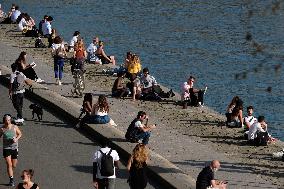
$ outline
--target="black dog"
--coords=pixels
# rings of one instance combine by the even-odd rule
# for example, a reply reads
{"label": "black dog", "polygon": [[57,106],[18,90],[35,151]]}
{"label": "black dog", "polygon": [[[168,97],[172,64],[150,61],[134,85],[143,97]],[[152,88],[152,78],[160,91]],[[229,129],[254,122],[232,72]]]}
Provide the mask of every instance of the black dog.
{"label": "black dog", "polygon": [[43,120],[42,119],[43,114],[43,110],[41,106],[37,104],[32,104],[28,107],[31,109],[32,109],[32,119],[34,119],[34,114],[36,114],[39,121]]}

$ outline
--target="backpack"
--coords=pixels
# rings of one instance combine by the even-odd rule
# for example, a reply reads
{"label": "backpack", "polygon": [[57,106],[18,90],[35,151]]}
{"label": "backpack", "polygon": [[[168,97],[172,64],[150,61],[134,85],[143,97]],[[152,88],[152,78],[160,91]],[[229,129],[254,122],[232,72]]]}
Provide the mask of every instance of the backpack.
{"label": "backpack", "polygon": [[258,146],[267,146],[268,139],[269,137],[267,132],[257,132],[256,136],[257,136],[254,140],[255,145]]}
{"label": "backpack", "polygon": [[99,167],[101,175],[102,176],[108,176],[106,177],[114,175],[114,168],[113,157],[111,156],[112,148],[108,153],[104,153],[100,150],[99,150],[102,155],[100,163],[100,169]]}
{"label": "backpack", "polygon": [[16,92],[17,91],[23,90],[24,88],[24,80],[21,81],[20,76],[21,78],[21,76],[20,72],[16,72],[15,75],[16,73],[16,77],[15,77],[13,82],[12,85],[12,91]]}
{"label": "backpack", "polygon": [[35,41],[35,48],[46,48],[46,46],[43,42],[41,38],[37,38]]}
{"label": "backpack", "polygon": [[137,139],[135,137],[139,131],[139,129],[135,127],[135,123],[139,120],[137,118],[133,120],[129,126],[125,135],[125,137],[128,141],[133,142],[137,142]]}

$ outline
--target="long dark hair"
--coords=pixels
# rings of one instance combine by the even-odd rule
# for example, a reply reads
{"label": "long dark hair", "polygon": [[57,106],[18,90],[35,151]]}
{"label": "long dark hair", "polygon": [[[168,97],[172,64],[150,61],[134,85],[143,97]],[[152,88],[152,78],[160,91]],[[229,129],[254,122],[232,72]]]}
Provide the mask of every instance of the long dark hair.
{"label": "long dark hair", "polygon": [[90,93],[86,93],[84,97],[83,103],[88,102],[90,102],[91,106],[92,104],[92,94]]}
{"label": "long dark hair", "polygon": [[98,99],[98,104],[100,112],[101,111],[109,112],[109,106],[106,98],[105,95],[100,95]]}
{"label": "long dark hair", "polygon": [[22,51],[17,59],[16,58],[15,64],[19,65],[18,66],[19,71],[22,71],[23,69],[22,64],[20,63],[26,64],[25,54],[26,55],[28,54],[24,51]]}

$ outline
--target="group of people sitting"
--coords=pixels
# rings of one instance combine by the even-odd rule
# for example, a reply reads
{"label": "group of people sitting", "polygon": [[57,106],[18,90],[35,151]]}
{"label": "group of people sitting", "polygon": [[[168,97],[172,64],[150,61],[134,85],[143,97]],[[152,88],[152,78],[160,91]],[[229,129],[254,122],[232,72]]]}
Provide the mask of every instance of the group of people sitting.
{"label": "group of people sitting", "polygon": [[[123,98],[129,96],[131,96],[133,100],[139,99],[144,100],[160,101],[163,98],[169,98],[175,96],[174,92],[171,90],[165,93],[158,84],[155,78],[149,73],[149,69],[146,67],[142,69],[141,61],[138,55],[131,52],[127,52],[124,64],[118,71],[117,78],[114,82],[112,89],[112,96],[114,97]],[[124,78],[126,78],[129,80],[125,85]]]}
{"label": "group of people sitting", "polygon": [[231,128],[243,128],[244,130],[244,135],[250,145],[254,145],[256,146],[263,145],[267,145],[268,142],[271,142],[275,140],[268,132],[267,125],[265,121],[265,117],[264,116],[260,116],[256,119],[253,115],[254,110],[253,106],[248,106],[247,109],[247,114],[244,118],[243,113],[243,101],[237,96],[235,96],[230,103],[227,108],[226,116],[227,120],[226,121],[226,125]]}

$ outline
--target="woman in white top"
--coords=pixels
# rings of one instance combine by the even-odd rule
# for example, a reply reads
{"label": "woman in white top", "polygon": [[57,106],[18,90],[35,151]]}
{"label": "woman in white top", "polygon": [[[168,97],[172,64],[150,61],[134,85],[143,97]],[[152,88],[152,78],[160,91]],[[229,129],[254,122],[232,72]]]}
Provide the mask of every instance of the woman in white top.
{"label": "woman in white top", "polygon": [[74,47],[78,40],[79,35],[80,37],[80,32],[79,31],[75,31],[71,40],[70,39],[69,47],[68,48],[69,52],[73,52],[74,51]]}
{"label": "woman in white top", "polygon": [[104,124],[109,123],[110,121],[110,117],[108,115],[109,110],[109,106],[106,98],[105,95],[100,95],[96,104],[93,105],[93,108],[91,117],[89,121],[91,122],[89,123]]}
{"label": "woman in white top", "polygon": [[52,45],[52,53],[54,60],[54,70],[56,81],[57,84],[59,85],[63,84],[61,82],[63,76],[64,58],[66,57],[66,53],[64,45],[62,39],[61,40],[60,36],[58,36],[54,38],[54,43]]}

